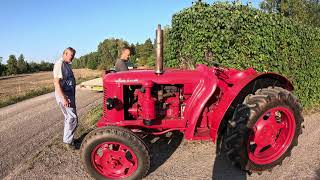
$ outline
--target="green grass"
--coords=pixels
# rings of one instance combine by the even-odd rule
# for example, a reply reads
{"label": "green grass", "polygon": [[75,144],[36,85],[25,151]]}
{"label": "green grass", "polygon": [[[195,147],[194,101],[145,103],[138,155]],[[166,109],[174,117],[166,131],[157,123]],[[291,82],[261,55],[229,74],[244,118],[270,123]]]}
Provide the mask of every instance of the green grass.
{"label": "green grass", "polygon": [[77,127],[76,134],[79,138],[80,137],[88,133],[94,129],[97,122],[102,116],[102,106],[101,104],[97,106],[96,106],[89,110],[85,116],[79,120],[78,129]]}
{"label": "green grass", "polygon": [[93,126],[94,126],[101,117],[102,115],[102,106],[101,104],[97,106],[96,106],[89,110],[89,111],[85,116],[83,119],[84,124],[88,127]]}

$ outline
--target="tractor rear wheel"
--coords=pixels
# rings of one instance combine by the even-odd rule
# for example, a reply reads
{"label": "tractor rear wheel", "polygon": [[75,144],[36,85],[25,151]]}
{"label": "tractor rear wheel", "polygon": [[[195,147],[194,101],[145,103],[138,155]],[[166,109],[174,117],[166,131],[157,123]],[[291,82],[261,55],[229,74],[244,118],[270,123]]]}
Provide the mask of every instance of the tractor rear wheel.
{"label": "tractor rear wheel", "polygon": [[89,133],[85,138],[82,144],[80,149],[80,153],[81,159],[85,168],[90,175],[96,179],[142,179],[147,173],[149,169],[150,165],[150,158],[149,154],[148,149],[142,140],[135,134],[131,131],[125,128],[112,126],[107,127],[99,128]]}
{"label": "tractor rear wheel", "polygon": [[225,152],[228,159],[232,161],[233,164],[238,166],[242,169],[252,172],[260,172],[266,170],[270,170],[275,166],[281,164],[284,159],[290,155],[292,148],[298,144],[298,137],[302,132],[301,125],[303,122],[302,109],[296,97],[293,96],[291,92],[279,87],[270,87],[257,90],[254,95],[250,94],[245,98],[244,102],[237,107],[232,118],[228,123],[227,129],[223,140]]}

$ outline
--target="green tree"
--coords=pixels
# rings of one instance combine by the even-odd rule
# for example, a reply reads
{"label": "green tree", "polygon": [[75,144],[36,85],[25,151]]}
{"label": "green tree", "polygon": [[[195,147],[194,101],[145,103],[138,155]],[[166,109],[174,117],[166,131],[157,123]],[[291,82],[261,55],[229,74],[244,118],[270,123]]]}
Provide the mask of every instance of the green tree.
{"label": "green tree", "polygon": [[18,73],[26,73],[28,69],[27,68],[27,64],[25,60],[24,61],[24,57],[23,54],[20,54],[20,57],[19,55],[17,63]]}
{"label": "green tree", "polygon": [[6,69],[5,65],[2,64],[2,57],[0,57],[0,76],[1,76],[5,75],[5,71]]}
{"label": "green tree", "polygon": [[164,59],[164,65],[170,67],[179,67],[178,62],[175,55],[176,55],[175,50],[176,50],[174,45],[175,41],[169,37],[169,32],[170,34],[171,28],[169,26],[165,26],[163,29],[163,39],[164,47],[163,51]]}
{"label": "green tree", "polygon": [[49,71],[53,70],[53,68],[54,64],[52,63],[47,62],[43,61],[41,61],[41,63],[39,65],[39,70],[42,71]]}
{"label": "green tree", "polygon": [[29,67],[30,70],[28,71],[33,72],[39,72],[40,70],[39,64],[38,64],[34,62],[30,62],[29,65],[30,69]]}
{"label": "green tree", "polygon": [[125,46],[128,46],[128,42],[125,41],[121,39],[116,39],[112,38],[110,39],[106,39],[98,45],[98,51],[100,58],[101,62],[99,66],[97,67],[100,69],[108,69],[114,66],[115,62],[119,55],[120,50]]}
{"label": "green tree", "polygon": [[9,75],[13,74],[17,74],[18,73],[17,60],[15,56],[16,55],[10,55],[8,60],[7,63],[7,74]]}
{"label": "green tree", "polygon": [[86,67],[90,69],[97,69],[97,68],[100,63],[100,57],[98,53],[99,52],[93,52],[89,53],[87,56],[86,54],[87,58],[87,63]]}
{"label": "green tree", "polygon": [[210,65],[210,60],[218,62],[224,66],[241,69],[245,69],[252,67],[261,72],[277,72],[289,78],[295,87],[295,93],[305,106],[319,105],[320,93],[320,28],[315,28],[298,22],[294,20],[275,13],[266,13],[248,6],[225,3],[216,3],[212,5],[198,3],[174,15],[172,21],[172,25],[168,35],[170,55],[175,61],[177,65],[188,63],[194,66],[200,63]]}
{"label": "green tree", "polygon": [[130,62],[133,64],[137,64],[137,54],[136,47],[133,43],[130,45],[131,53],[130,58]]}
{"label": "green tree", "polygon": [[154,52],[154,46],[150,38],[149,38],[142,44],[136,44],[136,57],[138,60],[138,64],[143,66],[144,65],[150,65],[154,64],[155,55]]}
{"label": "green tree", "polygon": [[264,0],[260,5],[261,9],[269,13],[275,13],[280,14],[286,17],[289,17],[299,22],[315,26],[320,26],[320,5],[319,0]]}
{"label": "green tree", "polygon": [[86,68],[87,64],[87,59],[86,55],[82,56],[80,58],[76,58],[73,60],[72,67],[76,69],[77,68]]}

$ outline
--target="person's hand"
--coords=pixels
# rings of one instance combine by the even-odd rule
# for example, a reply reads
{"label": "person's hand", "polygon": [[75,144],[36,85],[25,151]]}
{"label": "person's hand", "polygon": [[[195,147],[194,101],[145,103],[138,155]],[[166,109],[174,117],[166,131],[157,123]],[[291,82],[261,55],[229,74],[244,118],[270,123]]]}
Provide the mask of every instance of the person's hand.
{"label": "person's hand", "polygon": [[66,98],[68,97],[63,97],[63,101],[62,99],[63,103],[62,101],[64,107],[70,107],[70,103],[71,103],[70,99]]}

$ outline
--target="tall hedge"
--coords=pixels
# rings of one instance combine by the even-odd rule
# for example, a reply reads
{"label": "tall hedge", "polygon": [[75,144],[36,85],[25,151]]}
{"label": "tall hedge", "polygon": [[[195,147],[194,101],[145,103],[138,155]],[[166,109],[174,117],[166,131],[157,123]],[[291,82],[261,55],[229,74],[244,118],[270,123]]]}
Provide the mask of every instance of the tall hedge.
{"label": "tall hedge", "polygon": [[225,66],[243,69],[250,67],[254,67],[258,72],[277,72],[289,78],[293,83],[295,88],[295,92],[301,100],[302,104],[309,107],[318,104],[320,99],[320,29],[306,26],[295,22],[290,19],[274,14],[267,14],[261,11],[245,5],[224,3],[215,3],[211,5],[202,2],[198,2],[189,7],[179,12],[173,16],[171,28],[166,36],[165,61],[167,66],[177,66],[182,64],[190,68],[199,63],[210,64],[215,61]]}

